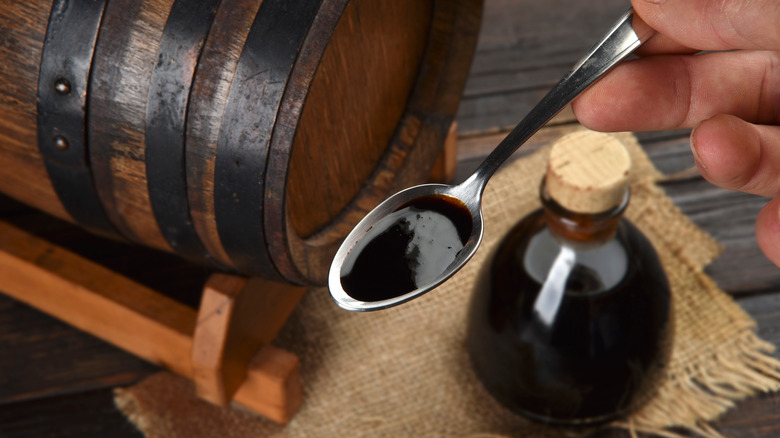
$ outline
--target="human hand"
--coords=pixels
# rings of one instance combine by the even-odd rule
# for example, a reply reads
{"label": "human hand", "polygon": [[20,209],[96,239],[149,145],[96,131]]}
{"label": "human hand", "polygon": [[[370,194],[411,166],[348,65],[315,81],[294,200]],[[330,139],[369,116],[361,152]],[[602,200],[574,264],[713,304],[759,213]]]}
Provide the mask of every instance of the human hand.
{"label": "human hand", "polygon": [[[780,25],[780,0],[632,0],[635,11],[649,25],[659,32],[636,52],[641,58],[622,63],[573,102],[573,111],[580,122],[591,129],[605,131],[631,131],[695,128],[691,134],[691,149],[700,172],[707,180],[722,187],[775,198],[761,210],[756,222],[756,240],[766,256],[780,267]],[[701,51],[718,51],[714,53],[696,54]]]}

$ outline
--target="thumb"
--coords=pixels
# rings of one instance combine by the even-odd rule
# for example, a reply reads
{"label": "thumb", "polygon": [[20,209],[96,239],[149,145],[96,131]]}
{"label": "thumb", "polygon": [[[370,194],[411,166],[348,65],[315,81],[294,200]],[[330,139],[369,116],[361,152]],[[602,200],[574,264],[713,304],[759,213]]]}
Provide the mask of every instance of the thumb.
{"label": "thumb", "polygon": [[775,265],[780,266],[780,198],[775,198],[766,204],[760,212],[756,221],[756,237],[758,245],[767,258],[771,260]]}
{"label": "thumb", "polygon": [[632,0],[632,4],[636,12],[647,24],[674,41],[685,46],[699,50],[764,49],[773,50],[780,49],[780,26],[776,26],[780,19],[780,2],[776,0],[739,0],[723,1],[701,0]]}

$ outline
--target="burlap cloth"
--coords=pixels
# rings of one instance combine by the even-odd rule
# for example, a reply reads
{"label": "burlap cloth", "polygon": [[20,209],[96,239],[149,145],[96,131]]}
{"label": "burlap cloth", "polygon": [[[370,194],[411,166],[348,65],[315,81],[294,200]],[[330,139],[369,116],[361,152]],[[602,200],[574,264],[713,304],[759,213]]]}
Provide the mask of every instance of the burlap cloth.
{"label": "burlap cloth", "polygon": [[[326,289],[310,289],[275,342],[300,356],[306,401],[289,425],[282,427],[237,409],[219,409],[195,398],[191,383],[164,371],[130,388],[116,390],[116,403],[149,438],[244,437],[272,437],[549,436],[573,432],[534,424],[505,410],[488,395],[472,373],[464,345],[466,314],[474,275],[497,240],[520,218],[539,205],[537,191],[546,164],[547,148],[510,164],[492,179],[484,195],[485,241],[475,257],[462,271],[435,291],[397,308],[361,314],[340,310],[331,300]],[[660,177],[631,134],[617,134],[629,149],[633,163],[631,204],[626,214],[654,243],[667,270],[673,290],[676,324],[676,335],[669,377],[652,402],[634,414],[613,424],[630,430],[675,437],[670,427],[703,436],[719,436],[707,423],[743,399],[760,392],[780,390],[780,362],[770,355],[774,347],[756,337],[754,321],[701,270],[719,253],[719,245],[682,215],[656,184]]]}

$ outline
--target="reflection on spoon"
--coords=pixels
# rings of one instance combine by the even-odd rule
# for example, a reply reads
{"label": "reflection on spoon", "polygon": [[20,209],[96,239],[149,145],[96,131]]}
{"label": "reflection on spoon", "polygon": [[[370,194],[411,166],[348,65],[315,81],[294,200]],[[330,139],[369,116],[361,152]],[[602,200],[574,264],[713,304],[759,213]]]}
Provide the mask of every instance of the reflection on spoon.
{"label": "reflection on spoon", "polygon": [[458,254],[463,248],[471,232],[471,219],[469,211],[458,205],[458,200],[437,196],[427,196],[419,199],[409,205],[403,207],[379,220],[353,247],[345,259],[341,269],[341,283],[345,292],[354,299],[367,302],[377,302],[402,295],[433,282],[455,261]]}

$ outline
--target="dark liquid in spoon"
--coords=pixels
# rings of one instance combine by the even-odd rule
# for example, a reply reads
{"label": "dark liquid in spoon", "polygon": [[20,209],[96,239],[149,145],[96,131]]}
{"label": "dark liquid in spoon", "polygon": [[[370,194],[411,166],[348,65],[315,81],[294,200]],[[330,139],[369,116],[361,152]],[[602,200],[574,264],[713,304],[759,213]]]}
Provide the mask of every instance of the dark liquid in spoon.
{"label": "dark liquid in spoon", "polygon": [[341,281],[344,291],[354,299],[367,302],[379,301],[400,296],[436,280],[456,258],[471,234],[472,220],[470,212],[462,202],[449,196],[433,195],[421,197],[403,206],[374,225],[347,255],[341,271]]}

